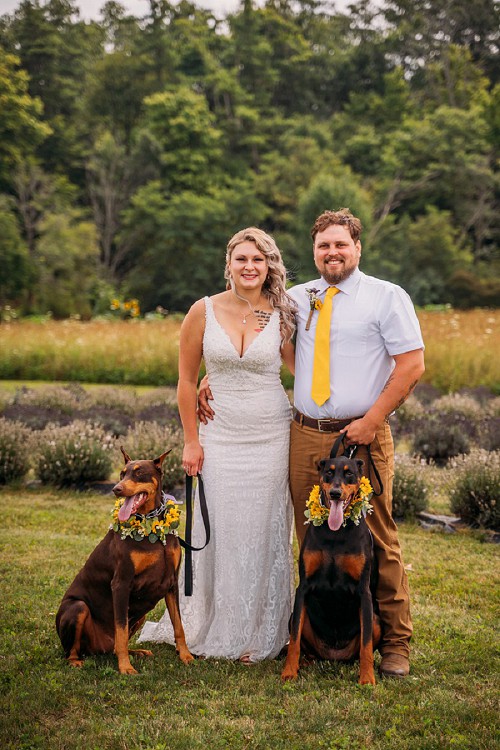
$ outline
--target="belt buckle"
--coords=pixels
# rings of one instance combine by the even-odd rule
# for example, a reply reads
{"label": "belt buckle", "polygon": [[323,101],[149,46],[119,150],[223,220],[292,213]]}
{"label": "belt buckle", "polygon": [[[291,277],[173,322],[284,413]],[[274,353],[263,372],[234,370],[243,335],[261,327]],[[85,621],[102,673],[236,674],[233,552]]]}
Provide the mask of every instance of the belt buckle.
{"label": "belt buckle", "polygon": [[331,426],[332,419],[328,418],[317,419],[318,426],[318,430],[321,432],[327,432],[332,431],[325,428],[324,430],[322,424],[325,423],[325,424]]}

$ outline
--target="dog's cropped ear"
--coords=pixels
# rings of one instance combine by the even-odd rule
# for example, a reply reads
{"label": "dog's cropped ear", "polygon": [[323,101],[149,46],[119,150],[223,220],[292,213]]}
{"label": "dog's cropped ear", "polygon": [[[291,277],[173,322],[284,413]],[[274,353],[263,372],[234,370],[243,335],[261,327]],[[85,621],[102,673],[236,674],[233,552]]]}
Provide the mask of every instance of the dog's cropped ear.
{"label": "dog's cropped ear", "polygon": [[326,464],[326,459],[323,459],[318,462],[317,467],[318,471],[321,471],[324,467]]}
{"label": "dog's cropped ear", "polygon": [[360,474],[362,474],[363,469],[364,465],[364,461],[360,459],[356,459],[356,463],[358,466]]}
{"label": "dog's cropped ear", "polygon": [[120,446],[120,449],[124,458],[125,464],[126,464],[131,461],[131,460],[130,456],[126,453],[123,447],[124,446]]}
{"label": "dog's cropped ear", "polygon": [[169,449],[164,453],[159,456],[159,457],[155,458],[153,462],[158,469],[161,469],[162,464],[166,456],[170,453],[172,449]]}

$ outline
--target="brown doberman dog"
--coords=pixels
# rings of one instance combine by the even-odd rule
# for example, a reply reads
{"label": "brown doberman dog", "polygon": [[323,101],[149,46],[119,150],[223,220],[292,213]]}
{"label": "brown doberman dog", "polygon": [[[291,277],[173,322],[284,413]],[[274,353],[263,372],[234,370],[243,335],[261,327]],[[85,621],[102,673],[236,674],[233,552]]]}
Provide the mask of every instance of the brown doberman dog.
{"label": "brown doberman dog", "polygon": [[[143,624],[146,615],[164,596],[173,627],[176,647],[182,661],[187,664],[194,659],[187,647],[179,610],[178,573],[181,557],[181,548],[177,536],[167,533],[161,541],[152,544],[147,536],[141,540],[123,536],[111,528],[94,550],[64,595],[56,617],[56,628],[70,666],[81,667],[83,655],[116,653],[119,672],[125,674],[136,674],[129,655],[152,656],[152,652],[142,649],[128,650],[129,639]],[[161,522],[164,516],[166,504],[162,502],[162,464],[169,451],[152,460],[132,460],[122,448],[125,465],[120,474],[120,482],[113,487],[114,495],[125,498],[116,520],[126,523],[134,514],[139,519],[146,517]]]}
{"label": "brown doberman dog", "polygon": [[342,456],[320,460],[318,465],[321,503],[329,512],[327,521],[319,525],[309,524],[299,556],[299,580],[291,622],[291,630],[287,656],[281,680],[295,679],[298,675],[301,648],[306,658],[345,661],[360,659],[360,684],[374,684],[373,651],[380,639],[381,633],[379,618],[374,612],[375,569],[372,538],[363,516],[358,525],[344,517],[356,497],[360,484],[363,462]]}

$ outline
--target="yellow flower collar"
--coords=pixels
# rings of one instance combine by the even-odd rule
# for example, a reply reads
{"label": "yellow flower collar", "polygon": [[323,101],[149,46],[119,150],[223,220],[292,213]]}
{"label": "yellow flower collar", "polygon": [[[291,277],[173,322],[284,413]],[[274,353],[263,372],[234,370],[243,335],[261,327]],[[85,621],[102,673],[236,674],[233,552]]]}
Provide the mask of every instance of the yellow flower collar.
{"label": "yellow flower collar", "polygon": [[125,501],[125,498],[117,498],[111,514],[113,520],[109,528],[115,532],[120,534],[121,539],[131,538],[135,541],[142,541],[147,538],[150,543],[160,541],[164,546],[166,543],[166,537],[171,533],[176,534],[175,530],[179,526],[180,512],[177,503],[173,497],[164,493],[163,496],[162,507],[165,511],[163,519],[159,519],[157,515],[149,514],[149,517],[138,514],[133,515],[126,521],[120,521],[118,515],[120,508]]}
{"label": "yellow flower collar", "polygon": [[[367,477],[363,476],[360,481],[360,485],[357,493],[354,499],[344,511],[343,527],[350,519],[355,525],[359,525],[361,518],[373,512],[373,507],[369,501],[373,493],[373,489]],[[307,519],[305,523],[307,524],[311,523],[315,526],[320,526],[329,518],[329,509],[324,506],[321,500],[321,494],[319,485],[314,485],[309,496],[306,506],[305,515]]]}

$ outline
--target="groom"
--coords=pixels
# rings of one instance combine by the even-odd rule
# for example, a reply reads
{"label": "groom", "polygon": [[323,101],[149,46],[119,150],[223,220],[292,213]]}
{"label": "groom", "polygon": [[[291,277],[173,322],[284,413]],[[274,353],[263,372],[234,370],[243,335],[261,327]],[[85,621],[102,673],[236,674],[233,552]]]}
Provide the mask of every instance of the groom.
{"label": "groom", "polygon": [[[388,417],[410,394],[424,371],[423,344],[419,324],[410,298],[399,286],[363,274],[359,269],[361,222],[346,209],[326,211],[317,218],[311,230],[314,260],[321,278],[294,287],[288,292],[298,306],[295,360],[294,416],[291,428],[290,464],[290,483],[295,515],[296,532],[300,543],[305,535],[304,516],[305,504],[311,488],[317,481],[317,462],[329,453],[336,438],[343,432],[346,444],[359,445],[356,457],[364,460],[365,473],[369,476],[377,494],[372,497],[374,512],[366,519],[373,536],[379,572],[379,580],[376,595],[383,627],[380,673],[385,676],[404,677],[409,673],[409,644],[412,632],[407,581],[400,550],[397,527],[392,518],[392,485],[394,469],[394,451]],[[370,465],[369,453],[380,476],[381,487]]]}
{"label": "groom", "polygon": [[[409,674],[409,645],[412,632],[407,579],[402,560],[397,528],[392,518],[392,485],[394,470],[394,448],[388,420],[390,414],[405,401],[424,372],[423,343],[418,320],[409,296],[398,286],[366,275],[359,270],[361,223],[347,208],[336,211],[326,211],[317,218],[311,230],[314,260],[321,278],[294,287],[288,292],[298,306],[295,360],[294,415],[291,427],[290,462],[290,484],[295,516],[296,533],[300,544],[305,534],[304,509],[312,486],[317,483],[317,462],[329,454],[334,441],[343,432],[346,444],[358,444],[357,458],[361,458],[377,493],[371,500],[375,511],[366,519],[373,536],[379,572],[379,580],[376,595],[383,627],[383,639],[379,649],[382,656],[380,671],[383,676],[403,677]],[[382,482],[378,484],[374,470],[369,472],[369,452]],[[210,417],[210,411],[202,394],[201,405],[204,414]]]}

